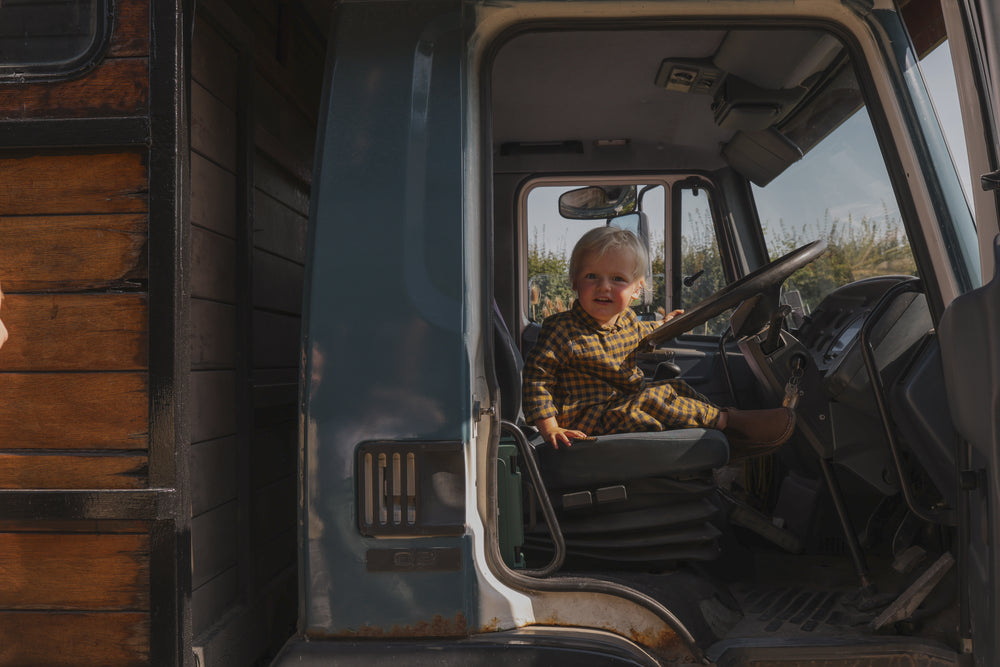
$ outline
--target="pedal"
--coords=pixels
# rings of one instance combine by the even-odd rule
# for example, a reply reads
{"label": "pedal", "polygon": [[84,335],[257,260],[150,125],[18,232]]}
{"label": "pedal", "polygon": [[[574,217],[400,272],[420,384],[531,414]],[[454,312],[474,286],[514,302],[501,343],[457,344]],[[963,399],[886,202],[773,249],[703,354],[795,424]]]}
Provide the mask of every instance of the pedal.
{"label": "pedal", "polygon": [[911,545],[902,553],[897,556],[892,564],[892,568],[897,572],[901,574],[906,574],[913,570],[925,557],[927,553],[925,549],[918,545]]}
{"label": "pedal", "polygon": [[869,624],[870,629],[878,630],[888,625],[911,617],[916,610],[945,575],[955,562],[950,552],[946,552],[936,561],[887,608]]}
{"label": "pedal", "polygon": [[729,519],[732,524],[748,529],[787,551],[791,553],[800,553],[803,548],[802,540],[789,531],[776,525],[765,515],[743,504],[737,504],[730,513]]}

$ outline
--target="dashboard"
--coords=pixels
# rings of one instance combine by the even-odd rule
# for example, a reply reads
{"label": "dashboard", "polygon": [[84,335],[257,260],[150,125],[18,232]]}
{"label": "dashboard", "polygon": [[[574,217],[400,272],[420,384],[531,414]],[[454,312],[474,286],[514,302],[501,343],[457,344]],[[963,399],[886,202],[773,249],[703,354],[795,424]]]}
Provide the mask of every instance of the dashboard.
{"label": "dashboard", "polygon": [[[806,317],[799,329],[781,332],[781,342],[777,346],[768,342],[768,330],[738,338],[740,349],[761,385],[768,388],[773,401],[781,401],[794,368],[804,369],[800,380],[800,399],[796,409],[801,445],[807,443],[820,457],[840,463],[884,495],[898,492],[898,482],[890,459],[882,421],[864,362],[860,333],[874,310],[879,309],[878,319],[872,325],[870,338],[877,368],[888,392],[898,391],[895,379],[902,377],[933,330],[933,323],[925,296],[919,291],[908,290],[897,292],[881,307],[880,303],[892,287],[914,281],[913,276],[885,276],[861,280],[842,286],[831,293]],[[806,462],[809,458],[796,455],[799,462]]]}
{"label": "dashboard", "polygon": [[[888,290],[904,282],[913,280],[912,276],[886,276],[867,279],[845,285],[828,295],[797,331],[797,337],[808,350],[817,370],[822,374],[824,391],[828,398],[852,405],[867,412],[874,412],[870,386],[861,351],[860,332],[870,314]],[[918,292],[904,292],[896,297],[887,307],[872,330],[872,340],[877,365],[887,380],[899,373],[912,351],[934,328],[925,296]]]}

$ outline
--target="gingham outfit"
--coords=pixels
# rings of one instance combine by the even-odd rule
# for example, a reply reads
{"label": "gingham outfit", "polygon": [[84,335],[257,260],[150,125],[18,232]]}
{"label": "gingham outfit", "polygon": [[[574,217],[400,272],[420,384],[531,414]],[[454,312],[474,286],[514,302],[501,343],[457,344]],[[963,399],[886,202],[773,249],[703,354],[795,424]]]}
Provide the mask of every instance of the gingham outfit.
{"label": "gingham outfit", "polygon": [[555,416],[560,427],[578,430],[591,435],[697,427],[714,428],[719,418],[720,410],[681,379],[648,382],[636,363],[636,348],[640,340],[662,323],[640,321],[630,309],[621,314],[615,324],[602,328],[576,301],[570,310],[546,318],[537,342],[528,355],[523,370],[523,402],[526,421],[531,422]]}

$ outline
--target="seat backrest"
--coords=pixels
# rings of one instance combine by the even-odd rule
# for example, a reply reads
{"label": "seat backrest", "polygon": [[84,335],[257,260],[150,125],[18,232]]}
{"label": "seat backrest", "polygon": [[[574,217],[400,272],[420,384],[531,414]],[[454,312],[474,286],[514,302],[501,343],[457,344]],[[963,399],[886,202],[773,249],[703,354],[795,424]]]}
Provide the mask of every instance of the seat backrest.
{"label": "seat backrest", "polygon": [[994,247],[996,272],[992,279],[981,287],[957,297],[943,313],[938,329],[941,342],[942,363],[950,411],[956,428],[963,438],[988,461],[994,456],[993,448],[1000,431],[1000,421],[996,413],[997,400],[1000,395],[1000,355],[993,354],[1000,332],[1000,234],[994,241]]}
{"label": "seat backrest", "polygon": [[500,391],[500,415],[502,419],[516,423],[520,422],[523,417],[521,410],[521,392],[523,361],[514,339],[505,322],[497,304],[494,301],[493,308],[495,369]]}

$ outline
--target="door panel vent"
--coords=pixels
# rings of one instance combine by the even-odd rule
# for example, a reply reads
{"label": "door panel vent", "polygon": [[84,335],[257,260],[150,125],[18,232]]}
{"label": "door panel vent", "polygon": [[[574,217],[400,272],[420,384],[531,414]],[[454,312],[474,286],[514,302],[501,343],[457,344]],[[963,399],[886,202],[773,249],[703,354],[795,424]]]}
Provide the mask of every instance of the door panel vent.
{"label": "door panel vent", "polygon": [[372,441],[358,445],[356,464],[358,519],[360,532],[367,536],[440,535],[463,534],[465,527],[465,469],[462,442]]}

